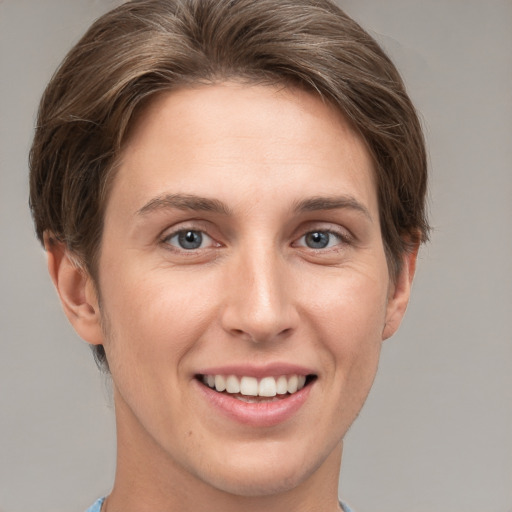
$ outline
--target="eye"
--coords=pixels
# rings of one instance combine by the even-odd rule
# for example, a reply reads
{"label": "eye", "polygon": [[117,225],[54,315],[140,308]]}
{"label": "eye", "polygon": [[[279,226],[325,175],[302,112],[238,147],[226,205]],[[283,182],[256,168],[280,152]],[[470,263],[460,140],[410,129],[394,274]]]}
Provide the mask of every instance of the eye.
{"label": "eye", "polygon": [[313,249],[328,249],[336,246],[343,242],[343,237],[339,234],[328,231],[322,231],[312,231],[307,233],[300,238],[297,245],[307,247]]}
{"label": "eye", "polygon": [[174,247],[187,251],[201,249],[207,247],[212,246],[214,242],[210,236],[203,232],[198,230],[185,229],[172,234],[164,239],[164,242]]}

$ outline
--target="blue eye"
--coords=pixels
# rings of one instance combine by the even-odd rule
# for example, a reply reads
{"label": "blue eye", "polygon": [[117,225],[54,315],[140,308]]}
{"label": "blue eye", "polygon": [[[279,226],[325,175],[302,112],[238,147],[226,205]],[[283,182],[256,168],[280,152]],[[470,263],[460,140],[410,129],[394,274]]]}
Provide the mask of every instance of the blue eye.
{"label": "blue eye", "polygon": [[321,249],[330,248],[337,245],[341,242],[341,236],[337,234],[327,231],[311,231],[313,232],[306,233],[301,239],[300,245],[302,245],[312,249]]}
{"label": "blue eye", "polygon": [[209,236],[204,233],[200,231],[194,230],[182,230],[167,238],[167,243],[178,248],[186,250],[194,250],[198,249],[203,248],[204,244],[211,244],[212,240]]}

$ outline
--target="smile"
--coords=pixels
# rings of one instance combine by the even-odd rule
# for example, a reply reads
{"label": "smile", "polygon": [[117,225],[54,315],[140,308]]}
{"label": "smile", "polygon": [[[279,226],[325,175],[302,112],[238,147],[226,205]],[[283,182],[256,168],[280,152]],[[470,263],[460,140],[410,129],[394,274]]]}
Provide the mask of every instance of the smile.
{"label": "smile", "polygon": [[279,395],[293,394],[300,390],[305,386],[307,378],[305,375],[282,375],[278,377],[268,376],[260,379],[250,376],[222,375],[202,375],[201,379],[204,384],[217,391],[235,395],[241,395],[244,397],[275,397]]}

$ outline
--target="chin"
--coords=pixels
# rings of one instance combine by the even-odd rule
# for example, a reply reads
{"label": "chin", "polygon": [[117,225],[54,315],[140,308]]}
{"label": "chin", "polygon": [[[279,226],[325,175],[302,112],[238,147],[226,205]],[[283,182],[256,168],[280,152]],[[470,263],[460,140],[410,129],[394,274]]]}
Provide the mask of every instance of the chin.
{"label": "chin", "polygon": [[283,494],[297,487],[309,477],[310,473],[305,473],[295,467],[293,471],[273,471],[269,474],[262,471],[258,472],[251,470],[243,471],[232,478],[226,477],[217,477],[210,483],[217,489],[230,494],[245,497],[258,497],[271,496],[279,494]]}
{"label": "chin", "polygon": [[[263,461],[260,456],[255,461],[241,455],[228,461],[220,467],[216,467],[215,475],[211,472],[203,479],[216,489],[234,495],[246,497],[263,497],[286,493],[298,487],[319,472],[319,468],[323,466],[329,456],[317,457],[313,460],[307,460],[307,453],[282,454],[278,456],[268,447],[263,452],[266,456]],[[331,454],[337,458],[338,449]],[[310,450],[309,454],[315,452]],[[339,465],[340,461],[334,463]]]}

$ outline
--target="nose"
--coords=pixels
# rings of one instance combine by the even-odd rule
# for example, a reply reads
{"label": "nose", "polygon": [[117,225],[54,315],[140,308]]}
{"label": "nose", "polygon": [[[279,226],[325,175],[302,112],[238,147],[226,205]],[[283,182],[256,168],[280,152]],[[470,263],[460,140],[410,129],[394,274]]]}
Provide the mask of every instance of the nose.
{"label": "nose", "polygon": [[255,343],[274,341],[288,336],[297,328],[299,317],[294,298],[294,284],[289,267],[280,255],[275,253],[270,249],[259,248],[240,254],[235,264],[226,269],[225,288],[225,302],[221,317],[222,327],[233,336],[249,340]]}

